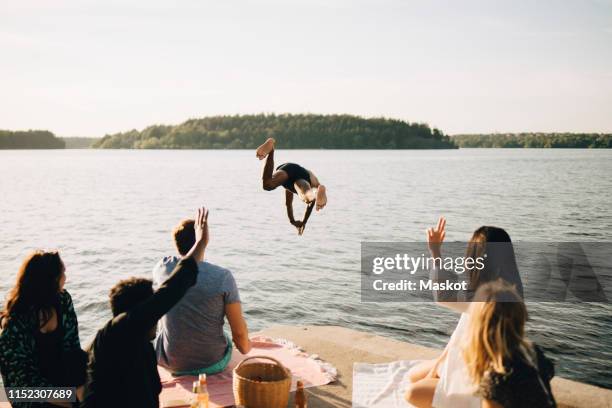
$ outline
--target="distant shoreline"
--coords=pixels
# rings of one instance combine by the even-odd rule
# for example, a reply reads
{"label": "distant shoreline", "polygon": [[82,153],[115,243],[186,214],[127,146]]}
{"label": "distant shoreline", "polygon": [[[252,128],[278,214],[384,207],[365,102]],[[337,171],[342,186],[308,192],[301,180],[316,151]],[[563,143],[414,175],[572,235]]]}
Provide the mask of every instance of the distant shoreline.
{"label": "distant shoreline", "polygon": [[[464,150],[468,149],[479,150],[491,149],[510,150],[604,150],[611,149],[611,147],[583,147],[565,146],[543,147],[538,146],[532,147],[521,147],[507,146],[503,147],[495,146],[462,146],[462,147],[442,149],[444,148],[406,148],[402,149],[364,148],[284,148],[281,150],[298,150],[321,151],[332,151],[336,150],[341,151],[426,151],[443,150]],[[0,147],[0,151],[15,151],[38,150],[51,150],[55,151],[62,150],[94,150],[98,151],[105,150],[138,151],[185,151],[189,150],[210,151],[249,151],[254,149],[248,148],[201,148],[193,147],[171,148],[99,148],[89,146],[73,147],[67,146],[62,148],[44,147],[30,147],[8,148]]]}
{"label": "distant shoreline", "polygon": [[[382,152],[387,151],[433,151],[464,150],[567,150],[598,150],[605,151],[611,148],[567,147],[486,147],[461,147],[450,149],[429,148],[407,149],[386,149],[364,148],[338,148],[334,149],[322,148],[288,148],[283,150],[318,151],[378,151]],[[144,149],[140,148],[126,148],[106,149],[90,147],[66,147],[64,148],[0,148],[0,152],[3,151],[70,151],[77,150],[81,151],[85,150],[90,151],[186,151],[250,151],[253,149],[241,148],[160,148],[155,149],[151,148]]]}
{"label": "distant shoreline", "polygon": [[56,149],[193,150],[254,150],[266,137],[274,136],[280,148],[287,150],[305,149],[320,150],[428,150],[470,148],[501,148],[524,149],[534,148],[571,149],[612,149],[612,133],[539,133],[535,132],[444,135],[439,129],[431,129],[428,125],[383,118],[366,119],[349,115],[288,115],[243,115],[212,117],[189,120],[176,126],[154,125],[140,131],[136,130],[105,136],[101,138],[77,137],[57,137],[52,132],[44,130],[10,131],[0,129],[0,150],[31,149]]}
{"label": "distant shoreline", "polygon": [[600,133],[494,133],[492,134],[465,134],[452,136],[451,138],[456,145],[461,148],[553,148],[602,149],[612,148],[612,134]]}

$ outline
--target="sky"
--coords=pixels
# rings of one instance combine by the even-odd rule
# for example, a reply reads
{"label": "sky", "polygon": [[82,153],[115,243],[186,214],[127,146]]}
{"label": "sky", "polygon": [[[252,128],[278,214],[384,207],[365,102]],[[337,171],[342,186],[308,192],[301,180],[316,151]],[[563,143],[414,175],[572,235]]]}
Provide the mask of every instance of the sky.
{"label": "sky", "polygon": [[612,0],[445,0],[222,0],[210,1],[106,0],[0,1],[0,130],[48,129],[60,136],[98,136],[158,124],[178,124],[190,118],[221,114],[272,113],[346,113],[372,117],[387,116],[437,127],[448,134],[527,131],[612,132]]}

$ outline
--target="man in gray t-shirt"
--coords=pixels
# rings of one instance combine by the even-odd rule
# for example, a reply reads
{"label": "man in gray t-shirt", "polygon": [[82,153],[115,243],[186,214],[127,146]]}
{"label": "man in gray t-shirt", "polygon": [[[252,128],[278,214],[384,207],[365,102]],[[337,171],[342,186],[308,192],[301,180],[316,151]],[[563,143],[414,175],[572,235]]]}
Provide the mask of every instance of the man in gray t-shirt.
{"label": "man in gray t-shirt", "polygon": [[[224,321],[226,316],[231,328],[233,342],[242,354],[248,353],[251,347],[248,335],[248,330],[242,314],[239,292],[233,276],[229,270],[202,260],[198,260],[198,270],[197,282],[173,308],[159,321],[157,337],[154,342],[158,363],[174,373],[201,372],[221,371],[227,363],[231,347],[224,333]],[[184,220],[174,230],[174,237],[177,248],[181,256],[186,247],[189,251],[191,239],[195,240],[193,220]],[[171,273],[181,257],[171,256],[160,260],[153,270],[153,279],[155,287],[164,282]]]}

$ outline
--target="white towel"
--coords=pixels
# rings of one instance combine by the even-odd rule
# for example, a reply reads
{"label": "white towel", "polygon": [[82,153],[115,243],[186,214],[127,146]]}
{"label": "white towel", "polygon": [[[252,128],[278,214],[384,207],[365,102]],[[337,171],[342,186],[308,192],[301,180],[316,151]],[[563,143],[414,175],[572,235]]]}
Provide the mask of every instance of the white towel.
{"label": "white towel", "polygon": [[352,408],[412,408],[413,406],[407,403],[404,398],[405,391],[409,381],[407,377],[407,373],[410,368],[419,362],[419,360],[402,360],[389,363],[379,364],[354,363],[353,370],[353,383]]}

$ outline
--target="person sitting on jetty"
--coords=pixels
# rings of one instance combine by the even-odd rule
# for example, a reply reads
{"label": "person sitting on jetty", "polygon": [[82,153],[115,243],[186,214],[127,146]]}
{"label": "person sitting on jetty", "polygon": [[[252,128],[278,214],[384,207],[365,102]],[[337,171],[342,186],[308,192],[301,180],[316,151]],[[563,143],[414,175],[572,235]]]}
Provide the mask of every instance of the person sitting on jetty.
{"label": "person sitting on jetty", "polygon": [[157,290],[153,292],[152,281],[140,278],[131,278],[120,282],[110,290],[110,300],[113,317],[97,333],[89,349],[89,358],[83,406],[100,408],[117,407],[159,407],[159,395],[162,389],[158,371],[156,355],[151,342],[155,337],[157,322],[165,314],[183,297],[189,288],[195,285],[198,273],[196,258],[200,260],[208,242],[208,231],[207,227],[208,211],[204,208],[199,208],[194,227],[195,243],[189,252],[185,254],[169,277]]}
{"label": "person sitting on jetty", "polygon": [[[275,139],[269,137],[262,145],[257,148],[256,155],[260,160],[266,159],[263,170],[262,183],[264,190],[269,191],[273,190],[282,185],[285,189],[285,199],[288,217],[291,224],[297,228],[299,236],[303,234],[307,222],[315,205],[317,211],[323,209],[327,203],[326,189],[312,172],[295,163],[286,163],[279,165],[274,172],[274,159]],[[302,201],[307,204],[307,206],[303,220],[295,220],[293,213],[293,194],[297,194]]]}
{"label": "person sitting on jetty", "polygon": [[[188,291],[181,301],[160,320],[157,336],[154,343],[159,365],[169,369],[174,375],[184,375],[213,374],[223,371],[231,359],[232,351],[232,341],[224,332],[224,318],[228,320],[231,330],[233,341],[239,351],[244,354],[249,353],[251,346],[247,325],[243,317],[239,293],[234,277],[229,270],[205,261],[203,256],[196,258],[199,272],[196,285]],[[196,239],[193,226],[195,221],[188,219],[180,222],[173,231],[174,242],[179,255],[183,257],[193,245]],[[169,256],[162,259],[153,269],[153,280],[156,287],[166,280],[180,259],[175,256]]]}
{"label": "person sitting on jetty", "polygon": [[[0,370],[5,387],[79,387],[79,396],[85,381],[85,371],[88,355],[81,349],[77,318],[69,292],[63,288],[66,281],[65,267],[58,252],[35,251],[26,258],[18,272],[16,284],[10,291],[5,307],[0,313]],[[13,407],[31,406],[30,404],[13,402]],[[60,406],[72,406],[68,403],[59,403]]]}
{"label": "person sitting on jetty", "polygon": [[483,399],[482,408],[516,408],[527,407],[550,408],[557,407],[551,389],[550,382],[554,375],[554,364],[545,357],[541,349],[525,337],[525,324],[527,320],[527,311],[522,299],[513,287],[500,281],[480,286],[469,309],[470,318],[467,338],[463,356],[468,369],[469,377],[476,389],[476,394]]}
{"label": "person sitting on jetty", "polygon": [[[506,231],[498,227],[484,226],[477,229],[470,239],[466,253],[466,258],[477,258],[487,254],[484,258],[484,267],[480,271],[476,268],[466,272],[469,277],[469,289],[466,301],[437,301],[440,305],[461,313],[458,324],[444,350],[437,359],[423,361],[412,368],[408,374],[410,381],[405,398],[413,405],[420,407],[441,406],[451,406],[455,408],[481,408],[481,399],[473,394],[473,386],[469,379],[467,368],[462,356],[465,336],[468,326],[470,301],[477,289],[483,284],[500,279],[515,287],[519,295],[523,298],[523,287],[510,237]],[[446,219],[440,216],[437,227],[427,229],[427,237],[430,253],[433,258],[442,258],[441,248],[446,232]]]}

